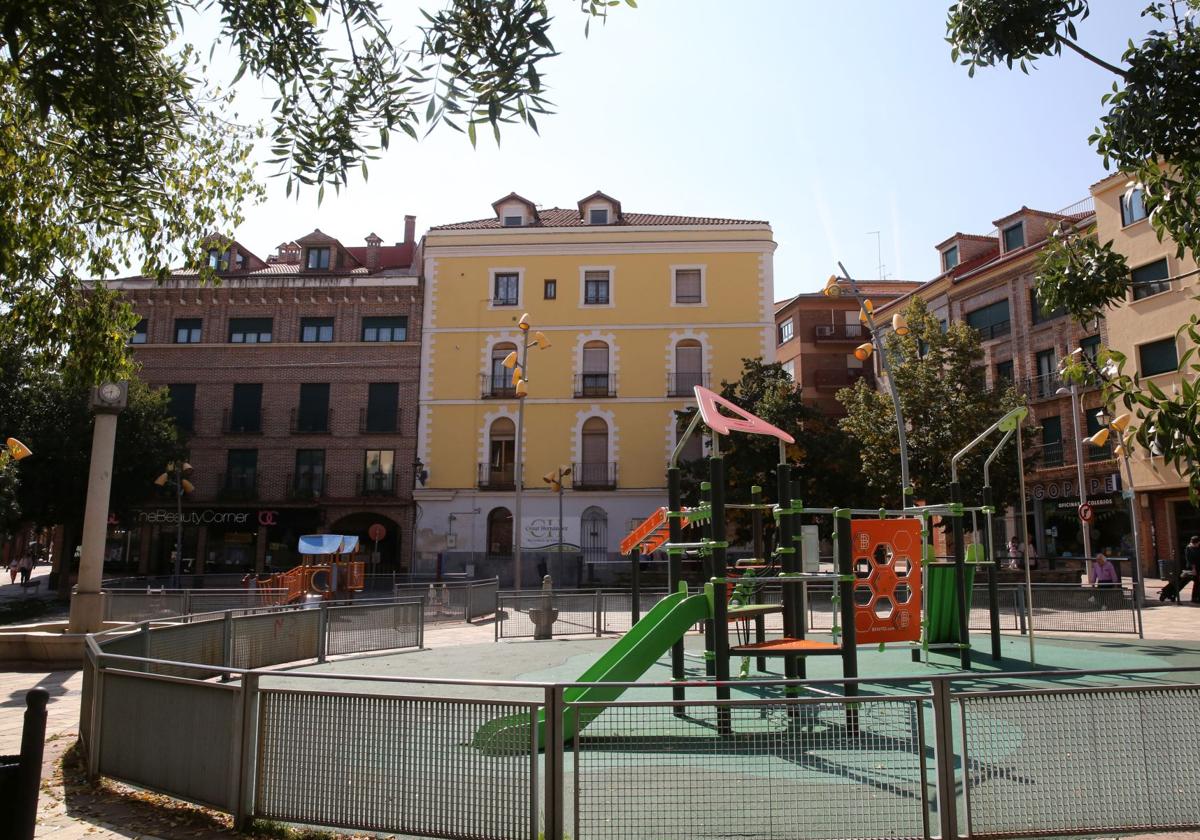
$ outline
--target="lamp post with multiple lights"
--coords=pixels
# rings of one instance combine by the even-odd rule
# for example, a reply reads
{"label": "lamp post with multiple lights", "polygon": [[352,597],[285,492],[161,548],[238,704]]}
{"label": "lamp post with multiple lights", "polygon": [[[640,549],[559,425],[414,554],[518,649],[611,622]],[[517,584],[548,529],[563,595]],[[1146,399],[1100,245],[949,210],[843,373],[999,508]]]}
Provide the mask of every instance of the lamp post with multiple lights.
{"label": "lamp post with multiple lights", "polygon": [[1090,526],[1089,522],[1082,519],[1082,513],[1083,507],[1087,502],[1083,461],[1083,440],[1081,436],[1080,419],[1081,408],[1077,382],[1071,382],[1069,389],[1065,387],[1058,388],[1056,392],[1059,396],[1069,394],[1071,398],[1077,480],[1080,502],[1080,522],[1082,533],[1083,550],[1085,561],[1085,568],[1090,580],[1092,558]]}
{"label": "lamp post with multiple lights", "polygon": [[182,570],[182,499],[185,493],[189,493],[194,490],[194,486],[184,475],[193,469],[189,463],[181,461],[168,463],[164,472],[154,480],[154,484],[160,487],[166,487],[169,483],[173,490],[176,502],[176,543],[173,567],[174,585],[179,587]]}

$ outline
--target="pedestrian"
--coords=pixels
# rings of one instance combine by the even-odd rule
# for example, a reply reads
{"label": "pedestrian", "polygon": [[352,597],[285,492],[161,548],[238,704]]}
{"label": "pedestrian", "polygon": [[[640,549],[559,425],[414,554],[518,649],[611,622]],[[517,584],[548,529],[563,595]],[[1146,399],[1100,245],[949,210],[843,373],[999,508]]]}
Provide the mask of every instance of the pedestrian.
{"label": "pedestrian", "polygon": [[19,572],[19,561],[17,557],[13,556],[9,563],[8,569],[10,576],[10,583],[15,583]]}
{"label": "pedestrian", "polygon": [[1037,553],[1037,549],[1032,537],[1030,537],[1028,541],[1028,547],[1029,569],[1038,569]]}
{"label": "pedestrian", "polygon": [[1021,553],[1019,541],[1014,535],[1008,543],[1007,549],[1009,560],[1009,567],[1012,569],[1019,569],[1021,565]]}
{"label": "pedestrian", "polygon": [[34,563],[32,553],[28,551],[21,556],[19,567],[22,586],[28,583],[32,572]]}
{"label": "pedestrian", "polygon": [[1103,552],[1098,552],[1091,566],[1089,574],[1089,583],[1097,588],[1119,588],[1119,575],[1114,564],[1110,562]]}
{"label": "pedestrian", "polygon": [[1193,576],[1192,603],[1200,603],[1200,596],[1198,596],[1198,589],[1200,589],[1200,583],[1195,581],[1200,581],[1200,535],[1193,535],[1185,549],[1184,568],[1192,571]]}

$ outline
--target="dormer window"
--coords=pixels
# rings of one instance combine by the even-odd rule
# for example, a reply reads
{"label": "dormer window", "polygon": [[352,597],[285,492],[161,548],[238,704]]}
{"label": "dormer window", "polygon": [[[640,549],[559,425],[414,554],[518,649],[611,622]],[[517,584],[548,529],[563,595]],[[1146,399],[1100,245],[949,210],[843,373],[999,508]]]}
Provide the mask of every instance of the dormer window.
{"label": "dormer window", "polygon": [[958,246],[956,245],[948,248],[942,252],[943,271],[949,271],[959,264],[959,253]]}
{"label": "dormer window", "polygon": [[331,248],[327,247],[309,247],[306,252],[306,267],[309,269],[328,269],[330,265]]}
{"label": "dormer window", "polygon": [[605,225],[609,224],[609,212],[608,208],[591,208],[589,211],[589,224],[594,225]]}
{"label": "dormer window", "polygon": [[1023,222],[1018,222],[1005,228],[1002,233],[1004,249],[1006,253],[1019,249],[1025,245],[1025,235]]}
{"label": "dormer window", "polygon": [[229,251],[222,252],[218,249],[209,249],[207,256],[208,267],[215,271],[224,271],[228,270],[229,264]]}
{"label": "dormer window", "polygon": [[503,227],[519,227],[524,226],[524,217],[520,215],[505,215],[503,218]]}

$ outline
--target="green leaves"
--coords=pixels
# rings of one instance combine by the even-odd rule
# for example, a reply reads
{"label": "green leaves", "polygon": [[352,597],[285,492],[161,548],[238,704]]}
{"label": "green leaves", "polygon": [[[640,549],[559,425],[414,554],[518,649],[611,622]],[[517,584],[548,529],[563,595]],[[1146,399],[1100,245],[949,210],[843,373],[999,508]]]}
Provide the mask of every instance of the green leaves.
{"label": "green leaves", "polygon": [[1096,240],[1094,227],[1080,231],[1065,225],[1053,231],[1038,257],[1036,295],[1045,312],[1063,308],[1083,324],[1103,314],[1105,309],[1117,306],[1125,301],[1131,282],[1130,270],[1125,257],[1112,249],[1112,241],[1102,244]]}
{"label": "green leaves", "polygon": [[1076,37],[1073,19],[1087,18],[1088,8],[1087,0],[961,0],[950,7],[947,16],[947,40],[951,45],[951,59],[965,66],[971,76],[977,67],[990,67],[1002,62],[1011,69],[1015,61],[1023,72],[1039,57],[1061,53],[1062,43],[1061,28],[1072,40]]}

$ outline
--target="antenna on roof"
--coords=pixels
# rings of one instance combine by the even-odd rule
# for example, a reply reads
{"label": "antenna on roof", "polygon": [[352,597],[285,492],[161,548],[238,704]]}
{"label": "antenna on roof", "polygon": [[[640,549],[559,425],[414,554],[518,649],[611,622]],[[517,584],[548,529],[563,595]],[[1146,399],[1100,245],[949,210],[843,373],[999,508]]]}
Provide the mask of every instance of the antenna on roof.
{"label": "antenna on roof", "polygon": [[875,235],[877,242],[877,271],[878,279],[882,280],[886,279],[885,265],[882,261],[881,248],[881,232],[877,230],[867,232],[867,235]]}

